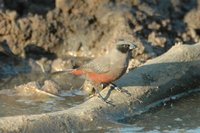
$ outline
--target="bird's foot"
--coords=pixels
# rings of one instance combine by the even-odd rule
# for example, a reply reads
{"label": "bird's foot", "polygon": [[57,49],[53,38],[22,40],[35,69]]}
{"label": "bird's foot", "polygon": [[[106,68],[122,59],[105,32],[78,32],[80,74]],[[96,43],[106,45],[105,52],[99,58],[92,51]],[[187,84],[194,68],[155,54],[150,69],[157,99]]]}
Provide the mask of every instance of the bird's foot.
{"label": "bird's foot", "polygon": [[100,93],[98,93],[94,94],[104,102],[108,104],[112,105],[114,104],[110,101],[104,98],[103,97]]}
{"label": "bird's foot", "polygon": [[[124,93],[128,95],[129,96],[131,96],[131,92],[130,94],[127,90],[120,88],[114,84],[112,83],[110,83],[110,86],[114,88],[116,90],[121,93]],[[141,100],[135,97],[133,98],[136,99],[138,102],[143,103]]]}
{"label": "bird's foot", "polygon": [[104,102],[113,106],[114,106],[112,102],[110,101],[109,101],[102,96],[97,88],[93,88],[95,89],[95,93],[91,96],[96,96],[102,100]]}
{"label": "bird's foot", "polygon": [[129,96],[131,96],[131,92],[130,94],[127,90],[120,88],[114,84],[112,83],[110,83],[110,86],[117,91],[121,93],[124,93],[128,95]]}

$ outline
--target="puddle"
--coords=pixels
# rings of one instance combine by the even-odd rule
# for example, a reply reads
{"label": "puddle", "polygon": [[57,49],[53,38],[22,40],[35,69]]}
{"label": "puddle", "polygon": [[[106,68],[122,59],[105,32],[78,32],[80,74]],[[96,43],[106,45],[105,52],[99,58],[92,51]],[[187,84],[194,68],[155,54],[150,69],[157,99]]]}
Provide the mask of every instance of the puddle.
{"label": "puddle", "polygon": [[0,117],[8,116],[23,115],[38,114],[63,110],[73,107],[80,104],[84,102],[87,97],[79,88],[84,83],[84,78],[75,76],[68,73],[64,73],[52,74],[53,72],[60,71],[64,71],[69,69],[74,66],[78,66],[89,59],[84,58],[76,59],[68,57],[63,59],[59,58],[54,60],[49,60],[45,58],[42,58],[39,60],[15,58],[7,57],[7,58],[0,60],[0,109]]}
{"label": "puddle", "polygon": [[39,89],[43,87],[37,87],[37,83],[39,84],[40,81],[43,80],[44,74],[42,73],[22,73],[10,78],[5,79],[1,82],[0,99],[0,117],[8,116],[23,115],[38,114],[58,111],[65,110],[74,106],[81,104],[86,98],[85,94],[78,88],[83,84],[83,79],[72,77],[69,75],[57,75],[51,78],[54,81],[59,83],[59,84],[62,88],[63,89],[59,90],[58,94],[52,94],[41,90]]}
{"label": "puddle", "polygon": [[[81,103],[85,100],[85,96],[79,92],[79,94],[77,94],[65,91],[67,92],[64,92],[64,91],[61,93],[63,96],[59,98],[61,99],[51,97],[37,96],[22,96],[10,95],[0,94],[0,109],[1,107],[0,113],[0,117],[7,116],[21,115],[36,114],[51,112],[53,112],[67,109],[77,105]],[[75,91],[79,91],[78,89]]]}

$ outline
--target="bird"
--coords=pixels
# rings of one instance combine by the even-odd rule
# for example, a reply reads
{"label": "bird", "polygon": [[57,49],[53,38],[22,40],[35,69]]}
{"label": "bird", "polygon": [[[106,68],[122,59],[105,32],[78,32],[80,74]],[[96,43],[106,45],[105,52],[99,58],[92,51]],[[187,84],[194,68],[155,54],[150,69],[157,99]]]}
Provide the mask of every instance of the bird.
{"label": "bird", "polygon": [[130,58],[131,58],[131,54],[133,49],[137,46],[130,41],[122,40],[118,40],[114,46],[110,51],[110,52],[94,59],[87,63],[77,68],[70,70],[70,73],[77,76],[84,75],[85,79],[91,83],[94,87],[95,93],[103,100],[104,100],[102,96],[100,94],[98,90],[98,87],[105,85],[110,85],[114,87],[116,89],[120,91],[120,89],[112,82],[120,78],[127,70]]}

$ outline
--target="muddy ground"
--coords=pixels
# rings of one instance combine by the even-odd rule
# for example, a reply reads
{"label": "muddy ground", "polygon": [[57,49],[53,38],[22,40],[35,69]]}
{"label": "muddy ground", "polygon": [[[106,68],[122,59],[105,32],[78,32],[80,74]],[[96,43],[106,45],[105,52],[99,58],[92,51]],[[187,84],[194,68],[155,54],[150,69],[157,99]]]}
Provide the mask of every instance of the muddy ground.
{"label": "muddy ground", "polygon": [[136,51],[135,55],[139,62],[143,62],[149,58],[154,57],[163,53],[169,49],[173,45],[177,42],[192,43],[199,41],[200,30],[199,18],[200,2],[197,0],[165,0],[161,1],[153,0],[148,1],[144,0],[121,0],[117,1],[113,0],[104,0],[100,1],[96,0],[86,0],[82,1],[76,0],[46,0],[42,1],[32,0],[18,0],[14,1],[10,0],[1,0],[0,25],[0,41],[6,43],[14,54],[19,57],[28,58],[39,59],[42,57],[52,60],[59,58],[63,58],[67,56],[90,57],[95,57],[103,54],[108,51],[115,40],[122,38],[134,41],[139,47]]}
{"label": "muddy ground", "polygon": [[[0,0],[0,50],[0,69],[1,87],[7,82],[7,77],[11,77],[21,73],[41,72],[46,73],[77,67],[86,60],[108,53],[117,39],[125,39],[133,41],[138,47],[133,54],[134,59],[131,62],[130,68],[135,67],[145,62],[149,59],[153,58],[164,53],[176,43],[183,43],[192,44],[199,41],[200,33],[200,0],[164,0],[160,1],[156,0],[97,0],[47,0],[40,1],[34,0]],[[59,89],[45,90],[45,87],[43,87],[45,91],[56,94]],[[46,86],[57,86],[51,82]],[[20,85],[25,81],[22,81],[12,86]]]}

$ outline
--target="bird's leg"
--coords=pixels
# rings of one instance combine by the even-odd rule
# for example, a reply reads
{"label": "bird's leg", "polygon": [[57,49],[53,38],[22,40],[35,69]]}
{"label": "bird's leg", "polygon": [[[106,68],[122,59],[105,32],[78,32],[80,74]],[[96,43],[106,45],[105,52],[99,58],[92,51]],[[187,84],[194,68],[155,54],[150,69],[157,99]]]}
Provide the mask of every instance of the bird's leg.
{"label": "bird's leg", "polygon": [[95,84],[93,88],[94,88],[95,92],[94,96],[95,95],[98,96],[102,101],[108,104],[113,105],[112,102],[109,101],[101,95],[99,90],[102,90],[105,86],[102,85],[104,84],[97,84],[99,85]]}
{"label": "bird's leg", "polygon": [[106,101],[100,93],[98,88],[94,87],[95,93],[95,95],[99,97],[99,98],[105,102],[106,102]]}

